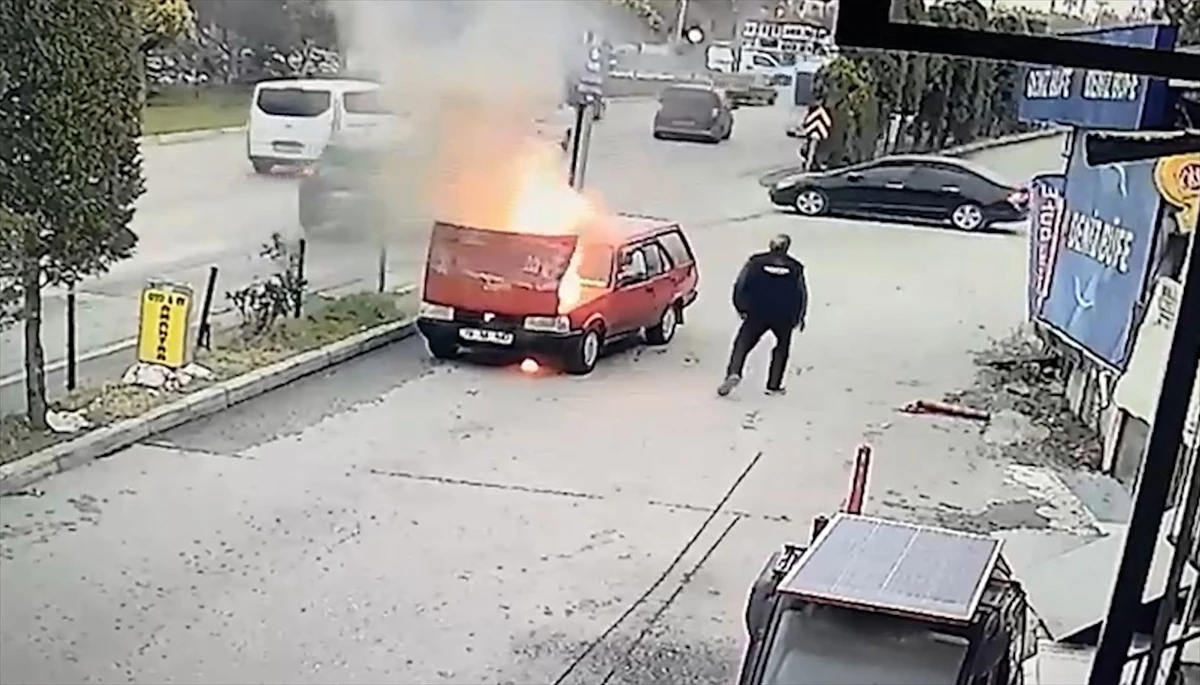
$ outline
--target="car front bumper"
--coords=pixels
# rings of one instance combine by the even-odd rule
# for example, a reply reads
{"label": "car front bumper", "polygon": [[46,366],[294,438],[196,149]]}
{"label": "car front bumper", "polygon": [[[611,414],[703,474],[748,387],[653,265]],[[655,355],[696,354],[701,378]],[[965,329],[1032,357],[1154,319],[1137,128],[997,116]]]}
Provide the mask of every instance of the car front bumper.
{"label": "car front bumper", "polygon": [[[573,345],[578,344],[583,334],[580,330],[566,333],[541,332],[509,327],[491,329],[486,326],[475,325],[467,323],[424,318],[418,318],[416,326],[422,336],[428,340],[434,340],[447,344],[453,343],[468,350],[503,352],[535,356],[560,357]],[[460,332],[465,329],[490,330],[513,334],[512,344],[502,344],[465,340]]]}

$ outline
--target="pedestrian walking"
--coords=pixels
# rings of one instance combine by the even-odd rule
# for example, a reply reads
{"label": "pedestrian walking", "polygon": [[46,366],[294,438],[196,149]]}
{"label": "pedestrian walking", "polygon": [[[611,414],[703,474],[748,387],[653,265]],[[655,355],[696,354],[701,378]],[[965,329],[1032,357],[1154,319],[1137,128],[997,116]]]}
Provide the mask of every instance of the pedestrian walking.
{"label": "pedestrian walking", "polygon": [[792,239],[780,233],[770,241],[768,250],[750,257],[740,272],[733,289],[733,305],[742,320],[734,339],[725,378],[717,390],[720,396],[727,396],[741,381],[747,356],[767,331],[771,332],[776,342],[771,357],[766,388],[767,394],[781,394],[785,392],[783,381],[788,362],[793,331],[805,329],[808,295],[803,264],[789,254]]}

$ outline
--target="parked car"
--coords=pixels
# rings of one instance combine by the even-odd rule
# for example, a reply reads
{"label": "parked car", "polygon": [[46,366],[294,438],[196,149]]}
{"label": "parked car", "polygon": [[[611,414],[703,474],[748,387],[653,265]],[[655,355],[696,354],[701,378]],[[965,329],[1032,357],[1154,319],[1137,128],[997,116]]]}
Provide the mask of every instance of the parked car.
{"label": "parked car", "polygon": [[511,351],[561,364],[568,373],[580,375],[592,372],[605,345],[638,336],[651,345],[668,345],[684,320],[684,311],[697,298],[698,268],[690,244],[679,224],[664,219],[617,215],[603,229],[580,236],[515,233],[437,222],[432,230],[417,326],[434,358],[455,360],[466,352],[478,350]]}
{"label": "parked car", "polygon": [[671,85],[662,91],[659,98],[659,107],[653,120],[653,134],[656,139],[700,140],[716,143],[731,138],[734,123],[733,114],[735,107],[721,89],[709,84],[689,84]]}
{"label": "parked car", "polygon": [[985,168],[962,159],[921,155],[906,155],[889,157],[830,171],[792,174],[773,181],[769,188],[769,197],[774,205],[793,208],[803,216],[836,215],[860,215],[948,222],[958,230],[971,231],[983,229],[995,223],[1021,221],[1027,216],[1029,195],[1027,189],[1010,184]]}

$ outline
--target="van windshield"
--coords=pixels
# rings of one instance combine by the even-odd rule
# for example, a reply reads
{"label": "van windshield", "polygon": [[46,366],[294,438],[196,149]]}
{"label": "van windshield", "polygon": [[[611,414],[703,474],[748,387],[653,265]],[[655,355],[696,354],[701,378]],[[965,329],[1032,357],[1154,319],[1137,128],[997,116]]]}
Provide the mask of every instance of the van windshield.
{"label": "van windshield", "polygon": [[435,273],[483,279],[500,279],[514,286],[537,291],[554,291],[565,274],[577,242],[576,236],[546,236],[479,229],[440,223],[435,226],[430,244],[429,267]]}
{"label": "van windshield", "polygon": [[329,91],[313,90],[306,90],[298,88],[262,88],[259,93],[256,102],[258,109],[266,114],[274,116],[301,117],[308,118],[320,116],[329,109],[331,102],[331,95]]}

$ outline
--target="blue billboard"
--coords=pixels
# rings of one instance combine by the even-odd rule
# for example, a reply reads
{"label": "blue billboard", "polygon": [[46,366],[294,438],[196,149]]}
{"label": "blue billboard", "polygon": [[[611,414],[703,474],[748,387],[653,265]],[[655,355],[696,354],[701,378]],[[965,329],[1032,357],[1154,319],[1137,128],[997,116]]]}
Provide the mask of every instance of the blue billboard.
{"label": "blue billboard", "polygon": [[1039,320],[1075,343],[1101,363],[1123,372],[1137,318],[1137,306],[1143,295],[1156,243],[1160,201],[1154,182],[1154,160],[1092,167],[1085,164],[1081,132],[1077,132],[1066,174],[1063,204],[1056,232],[1058,236],[1048,289],[1037,310]]}
{"label": "blue billboard", "polygon": [[[1050,122],[1094,129],[1113,130],[1135,130],[1169,127],[1173,122],[1172,94],[1166,79],[1092,70],[1057,67],[1030,67],[1024,75],[1024,87],[1018,102],[1018,119],[1029,122]],[[1174,51],[1178,32],[1177,27],[1164,25],[1142,25],[1063,34],[1064,38],[1167,51]]]}

